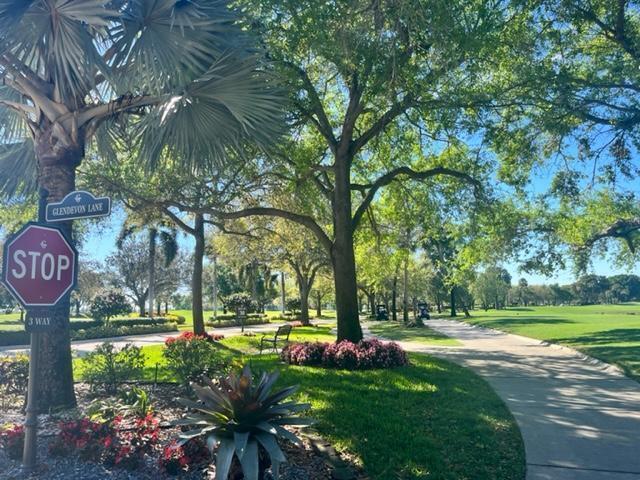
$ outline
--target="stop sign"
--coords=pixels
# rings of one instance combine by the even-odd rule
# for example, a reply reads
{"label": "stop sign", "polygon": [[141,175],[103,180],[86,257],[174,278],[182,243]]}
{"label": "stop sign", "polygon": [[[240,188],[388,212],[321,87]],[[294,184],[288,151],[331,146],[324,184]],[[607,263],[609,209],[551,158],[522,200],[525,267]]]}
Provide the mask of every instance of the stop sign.
{"label": "stop sign", "polygon": [[77,272],[77,252],[58,228],[33,223],[29,223],[7,240],[4,247],[2,281],[25,308],[36,307],[55,306],[69,292],[75,287]]}

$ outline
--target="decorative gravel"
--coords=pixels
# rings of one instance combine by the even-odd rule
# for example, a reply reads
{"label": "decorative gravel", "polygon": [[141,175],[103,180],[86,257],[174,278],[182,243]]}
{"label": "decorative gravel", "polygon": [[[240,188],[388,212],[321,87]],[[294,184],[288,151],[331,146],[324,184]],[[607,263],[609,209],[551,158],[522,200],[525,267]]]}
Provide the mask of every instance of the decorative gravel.
{"label": "decorative gravel", "polygon": [[[181,480],[214,479],[216,469],[212,466],[171,476],[164,473],[158,467],[159,452],[155,455],[145,457],[144,465],[132,472],[119,468],[109,468],[100,464],[83,461],[76,457],[51,457],[47,455],[48,445],[57,431],[57,425],[62,420],[78,417],[91,400],[92,396],[86,385],[76,384],[76,390],[79,408],[57,415],[39,415],[38,468],[31,474],[26,476],[19,461],[11,460],[0,448],[0,480],[33,480],[37,479],[56,480],[60,479],[87,480],[152,480],[176,478]],[[289,480],[332,480],[332,470],[325,461],[313,448],[308,439],[303,439],[303,448],[284,442],[282,447],[290,463],[281,466],[280,479]],[[158,385],[155,389],[150,386],[143,386],[151,395],[156,414],[160,421],[161,426],[180,416],[182,411],[173,398],[180,393],[176,385]],[[0,424],[11,423],[22,423],[24,419],[20,402],[7,402],[5,409],[0,410]],[[163,428],[160,435],[160,445],[164,445],[177,436],[177,430],[173,428]]]}

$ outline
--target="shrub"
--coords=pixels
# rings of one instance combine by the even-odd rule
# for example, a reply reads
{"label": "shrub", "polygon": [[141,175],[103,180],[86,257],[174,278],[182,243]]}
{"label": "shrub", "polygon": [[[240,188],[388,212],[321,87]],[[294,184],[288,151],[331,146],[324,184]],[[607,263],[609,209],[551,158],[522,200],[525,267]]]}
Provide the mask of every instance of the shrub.
{"label": "shrub", "polygon": [[186,471],[210,461],[211,457],[210,452],[202,438],[196,437],[181,445],[174,440],[164,448],[159,461],[160,468],[170,475],[177,475],[182,471]]}
{"label": "shrub", "polygon": [[294,320],[296,321],[292,321],[288,322],[289,325],[294,328],[297,328],[305,326],[300,320]]}
{"label": "shrub", "polygon": [[222,299],[224,305],[229,309],[234,311],[240,308],[245,308],[248,313],[253,310],[254,305],[250,295],[243,293],[234,293]]}
{"label": "shrub", "polygon": [[[235,315],[227,316],[218,316],[218,319],[214,321],[212,318],[206,322],[206,325],[217,328],[234,327],[238,326]],[[244,326],[251,325],[255,325],[266,324],[271,323],[267,316],[259,314],[250,314],[244,322]]]}
{"label": "shrub", "polygon": [[135,346],[132,344],[127,344],[118,351],[112,343],[105,342],[94,351],[88,354],[82,361],[84,379],[91,384],[92,389],[102,388],[108,393],[115,393],[118,385],[125,381],[136,377],[140,375],[144,366],[145,357],[140,347]]}
{"label": "shrub", "polygon": [[221,372],[225,367],[225,359],[215,341],[220,338],[206,334],[202,335],[196,335],[191,332],[185,332],[177,337],[171,337],[166,340],[163,356],[167,361],[169,369],[173,371],[183,385],[187,385],[191,381],[201,380],[202,376]]}
{"label": "shrub", "polygon": [[166,317],[167,320],[174,322],[179,325],[182,325],[186,323],[186,317],[180,315],[174,314],[167,314]]}
{"label": "shrub", "polygon": [[382,342],[376,339],[361,340],[356,344],[345,340],[337,343],[326,343],[316,342],[294,343],[285,346],[281,353],[282,360],[289,364],[320,366],[353,370],[387,368],[392,368],[405,365],[409,362],[406,353],[396,342]]}
{"label": "shrub", "polygon": [[73,455],[85,460],[102,463],[108,466],[130,469],[134,469],[139,466],[144,454],[151,452],[158,441],[159,435],[158,421],[150,414],[142,418],[137,418],[132,425],[123,425],[122,417],[118,416],[111,422],[95,422],[85,418],[60,423],[58,436],[49,445],[50,454],[56,456],[66,456]]}
{"label": "shrub", "polygon": [[4,395],[22,395],[26,394],[28,382],[29,366],[29,361],[28,356],[24,355],[0,357],[0,387]]}
{"label": "shrub", "polygon": [[215,384],[206,378],[204,386],[193,386],[199,402],[188,401],[183,399],[182,403],[193,410],[184,420],[179,420],[176,424],[193,425],[194,429],[180,435],[183,441],[206,436],[208,444],[217,445],[216,461],[216,478],[245,478],[249,480],[263,479],[267,468],[273,464],[274,477],[278,478],[279,463],[287,461],[277,442],[280,438],[299,443],[298,438],[283,427],[287,425],[307,425],[312,422],[307,419],[296,417],[295,414],[308,409],[310,405],[282,401],[297,391],[297,387],[290,387],[271,393],[279,373],[263,373],[257,383],[247,365],[240,375],[232,374]]}
{"label": "shrub", "polygon": [[118,292],[112,291],[105,294],[96,296],[93,301],[90,307],[90,312],[93,318],[100,321],[108,321],[114,316],[127,314],[131,312],[131,308],[124,295]]}
{"label": "shrub", "polygon": [[300,312],[301,308],[301,302],[300,298],[291,298],[286,301],[286,308],[292,315],[296,315],[297,312]]}
{"label": "shrub", "polygon": [[15,425],[10,424],[0,427],[0,445],[6,452],[9,458],[15,459],[19,459],[22,457],[24,446],[24,427],[21,425]]}
{"label": "shrub", "polygon": [[115,320],[108,325],[91,328],[85,330],[81,329],[70,333],[73,340],[80,340],[98,338],[106,338],[144,334],[169,332],[178,330],[176,323],[167,323],[144,325],[122,326],[115,326]]}

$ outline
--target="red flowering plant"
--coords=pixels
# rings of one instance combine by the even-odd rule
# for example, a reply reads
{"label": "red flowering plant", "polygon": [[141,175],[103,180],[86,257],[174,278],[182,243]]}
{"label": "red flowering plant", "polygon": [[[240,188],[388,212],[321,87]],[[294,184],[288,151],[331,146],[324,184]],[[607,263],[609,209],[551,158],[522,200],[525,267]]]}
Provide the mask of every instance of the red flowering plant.
{"label": "red flowering plant", "polygon": [[142,460],[145,454],[151,453],[154,449],[158,442],[159,436],[158,420],[150,413],[144,417],[135,419],[133,425],[123,425],[123,417],[116,417],[113,423],[116,433],[115,437],[109,442],[104,444],[104,450],[102,456],[102,461],[105,465],[118,467],[132,470],[138,467]]}
{"label": "red flowering plant", "polygon": [[202,438],[197,437],[189,440],[185,443],[181,444],[174,440],[164,448],[161,456],[159,462],[161,469],[170,475],[177,475],[182,471],[187,471],[207,463],[211,460],[211,455],[209,450]]}
{"label": "red flowering plant", "polygon": [[376,339],[370,339],[354,343],[347,341],[332,343],[309,342],[288,344],[281,352],[281,357],[284,362],[294,365],[313,365],[353,370],[387,368],[392,368],[408,364],[408,357],[402,348],[395,342],[382,342]]}
{"label": "red flowering plant", "polygon": [[61,422],[59,434],[49,446],[50,454],[57,456],[64,456],[76,454],[82,459],[102,463],[106,465],[129,469],[134,469],[138,467],[145,454],[151,453],[157,444],[159,437],[158,421],[151,413],[144,417],[135,419],[133,424],[125,424],[122,416],[116,416],[112,422],[97,423],[86,418],[65,422]]}
{"label": "red flowering plant", "polygon": [[197,335],[192,332],[185,332],[176,337],[171,337],[166,340],[163,355],[167,362],[168,366],[174,373],[185,387],[192,381],[198,381],[205,376],[221,373],[227,366],[221,349],[214,343],[224,337],[220,335],[211,335],[207,334]]}
{"label": "red flowering plant", "polygon": [[0,427],[0,445],[6,452],[9,457],[13,459],[20,459],[22,455],[24,446],[24,428],[22,425],[12,424],[8,424]]}
{"label": "red flowering plant", "polygon": [[114,442],[115,436],[115,430],[107,423],[100,423],[91,421],[87,418],[68,421],[59,423],[59,432],[57,436],[49,445],[49,453],[55,456],[66,456],[75,453],[84,460],[99,461],[106,444],[110,445]]}

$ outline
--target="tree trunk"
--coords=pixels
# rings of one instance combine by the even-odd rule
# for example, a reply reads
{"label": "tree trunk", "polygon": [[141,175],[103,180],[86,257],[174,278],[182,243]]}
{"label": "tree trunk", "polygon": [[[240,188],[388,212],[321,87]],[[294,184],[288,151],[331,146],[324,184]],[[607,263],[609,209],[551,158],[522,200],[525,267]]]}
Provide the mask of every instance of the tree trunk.
{"label": "tree trunk", "polygon": [[[60,304],[61,311],[65,312],[58,328],[49,332],[38,334],[37,348],[39,364],[38,381],[35,387],[36,407],[39,413],[61,408],[71,408],[77,405],[73,383],[73,376],[69,329],[70,298],[68,294]],[[39,165],[39,186],[47,192],[49,203],[59,201],[75,189],[75,169],[81,162],[84,152],[83,146],[68,148],[52,145],[49,138],[44,138],[35,146]],[[55,224],[62,229],[72,242],[72,221]]]}
{"label": "tree trunk", "polygon": [[306,326],[310,325],[309,314],[309,301],[308,303],[309,295],[309,289],[301,284],[299,290],[300,295],[301,305],[300,321]]}
{"label": "tree trunk", "polygon": [[153,319],[154,312],[155,290],[155,270],[156,248],[156,244],[157,230],[152,227],[149,231],[149,246],[148,244],[149,252],[149,285],[148,294],[149,310],[149,316]]}
{"label": "tree trunk", "polygon": [[337,341],[348,340],[355,343],[363,338],[361,326],[359,320],[358,299],[353,234],[350,177],[350,159],[344,153],[335,157],[335,183],[333,203],[333,222],[335,239],[331,251],[331,258],[334,274],[335,296],[337,315]]}
{"label": "tree trunk", "polygon": [[76,300],[75,303],[75,316],[76,318],[80,317],[80,300]]}
{"label": "tree trunk", "polygon": [[321,300],[322,302],[322,296],[319,290],[316,294],[316,316],[317,318],[321,318],[322,314],[322,305]]}
{"label": "tree trunk", "polygon": [[392,309],[391,307],[392,315],[392,319],[394,322],[397,321],[397,275],[395,275],[393,280],[392,287]]}
{"label": "tree trunk", "polygon": [[203,263],[205,252],[204,217],[202,214],[197,214],[195,221],[195,235],[194,264],[192,276],[192,303],[193,325],[193,330],[195,334],[201,335],[205,333],[203,306]]}
{"label": "tree trunk", "polygon": [[456,287],[454,285],[451,289],[450,293],[451,311],[450,317],[456,317],[457,315],[456,308],[456,304],[455,291]]}
{"label": "tree trunk", "polygon": [[168,306],[168,301],[165,301],[164,304],[164,312],[165,316],[168,315],[169,311]]}
{"label": "tree trunk", "polygon": [[139,298],[138,304],[139,316],[141,317],[145,317],[146,315],[146,300],[145,298],[141,298],[140,300]]}
{"label": "tree trunk", "polygon": [[375,291],[371,291],[373,292],[369,295],[369,302],[370,306],[369,308],[370,310],[369,315],[370,317],[375,318],[376,304],[376,298]]}
{"label": "tree trunk", "polygon": [[280,272],[281,294],[281,312],[283,316],[286,314],[286,301],[285,280],[285,275],[283,271]]}
{"label": "tree trunk", "polygon": [[408,300],[408,257],[404,262],[404,270],[403,293],[403,321],[405,325],[409,323]]}

